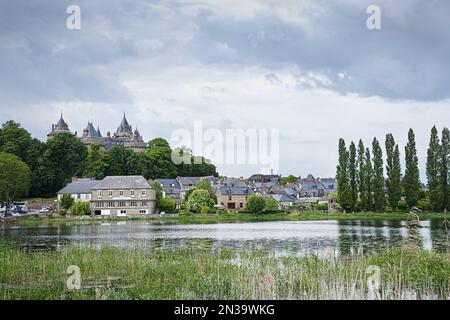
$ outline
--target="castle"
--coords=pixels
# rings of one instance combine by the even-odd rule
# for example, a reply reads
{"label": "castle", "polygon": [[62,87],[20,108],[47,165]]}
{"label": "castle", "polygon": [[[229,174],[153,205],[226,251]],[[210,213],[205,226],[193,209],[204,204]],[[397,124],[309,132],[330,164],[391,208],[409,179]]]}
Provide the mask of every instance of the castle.
{"label": "castle", "polygon": [[[83,130],[82,134],[79,138],[87,148],[94,143],[100,144],[105,150],[109,150],[112,146],[116,145],[131,149],[138,152],[147,151],[147,145],[144,141],[137,128],[133,131],[132,127],[128,122],[124,112],[123,118],[116,132],[111,136],[110,132],[107,132],[107,136],[103,137],[99,128],[95,129],[94,125],[90,122],[88,122],[87,127]],[[52,124],[52,129],[50,133],[48,133],[47,138],[50,139],[60,133],[68,133],[72,134],[66,122],[64,121],[62,113],[59,120],[56,124]],[[77,137],[77,131],[73,134]]]}

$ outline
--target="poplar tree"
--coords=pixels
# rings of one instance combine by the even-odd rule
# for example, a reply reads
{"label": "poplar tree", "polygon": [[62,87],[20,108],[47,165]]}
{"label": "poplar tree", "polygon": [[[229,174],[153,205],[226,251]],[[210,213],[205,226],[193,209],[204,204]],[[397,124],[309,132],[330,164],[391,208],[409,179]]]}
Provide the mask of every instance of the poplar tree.
{"label": "poplar tree", "polygon": [[444,128],[442,132],[441,147],[441,171],[440,175],[441,181],[442,204],[442,208],[446,213],[449,208],[450,204],[449,184],[450,150],[450,133],[448,128]]}
{"label": "poplar tree", "polygon": [[352,141],[349,148],[349,159],[348,164],[349,180],[351,196],[351,207],[352,211],[354,211],[358,198],[358,190],[357,177],[356,156],[356,147],[353,141]]}
{"label": "poplar tree", "polygon": [[398,207],[398,204],[401,198],[401,169],[399,147],[395,142],[394,138],[392,134],[387,134],[385,143],[386,151],[386,172],[387,176],[386,183],[388,197],[388,201],[393,211],[396,211]]}
{"label": "poplar tree", "polygon": [[373,162],[373,173],[374,171],[373,180],[374,204],[375,211],[383,211],[385,206],[384,182],[383,167],[383,159],[382,150],[378,141],[375,137],[372,142]]}
{"label": "poplar tree", "polygon": [[419,174],[417,153],[415,141],[415,135],[413,130],[409,128],[408,137],[408,141],[405,147],[405,175],[403,181],[403,185],[405,190],[406,200],[407,204],[409,208],[416,206],[419,198],[419,192],[421,187]]}
{"label": "poplar tree", "polygon": [[441,158],[440,145],[437,128],[433,126],[431,133],[428,151],[427,150],[427,154],[426,173],[428,182],[429,196],[431,206],[434,211],[440,211],[442,204],[442,189],[440,177],[440,164]]}
{"label": "poplar tree", "polygon": [[351,203],[352,201],[350,188],[348,171],[349,153],[346,148],[344,139],[341,138],[339,141],[339,146],[338,151],[339,157],[336,176],[337,182],[337,199],[339,203],[345,211],[351,210]]}
{"label": "poplar tree", "polygon": [[369,211],[373,210],[373,193],[372,195],[373,187],[373,171],[371,158],[371,154],[369,148],[366,148],[365,157],[365,178],[366,192],[365,199],[366,205],[365,210]]}
{"label": "poplar tree", "polygon": [[364,145],[362,140],[359,140],[358,147],[358,160],[357,158],[358,165],[357,178],[360,201],[360,208],[361,210],[365,210],[367,205],[366,202],[367,195],[366,194],[367,190],[366,185],[366,180],[365,157],[365,152]]}

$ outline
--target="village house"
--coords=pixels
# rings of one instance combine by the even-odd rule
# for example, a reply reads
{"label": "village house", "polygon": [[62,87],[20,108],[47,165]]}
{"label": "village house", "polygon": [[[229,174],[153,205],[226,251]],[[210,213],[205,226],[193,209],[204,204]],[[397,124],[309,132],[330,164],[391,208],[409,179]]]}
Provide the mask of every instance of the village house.
{"label": "village house", "polygon": [[220,186],[217,191],[217,196],[218,204],[222,206],[228,210],[235,210],[240,211],[245,209],[246,203],[249,197],[250,196],[255,194],[253,190],[248,187],[228,186]]}
{"label": "village house", "polygon": [[64,194],[69,194],[74,200],[87,201],[91,201],[92,189],[100,180],[89,179],[85,178],[80,179],[76,177],[72,177],[72,182],[68,184],[62,189],[57,192],[57,198],[59,202]]}
{"label": "village house", "polygon": [[92,188],[91,203],[91,212],[95,215],[104,215],[119,216],[136,215],[151,214],[155,212],[156,206],[156,195],[155,191],[144,177],[140,176],[109,176],[101,180]]}

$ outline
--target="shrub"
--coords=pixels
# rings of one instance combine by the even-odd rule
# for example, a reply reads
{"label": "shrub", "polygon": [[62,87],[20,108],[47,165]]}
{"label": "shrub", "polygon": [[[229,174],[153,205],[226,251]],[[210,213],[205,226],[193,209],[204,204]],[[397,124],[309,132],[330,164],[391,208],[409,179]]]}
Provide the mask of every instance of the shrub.
{"label": "shrub", "polygon": [[208,214],[209,212],[209,207],[207,206],[203,206],[200,211],[201,214]]}
{"label": "shrub", "polygon": [[69,213],[73,215],[86,215],[91,213],[90,206],[89,202],[79,201],[75,201],[69,210]]}
{"label": "shrub", "polygon": [[187,202],[187,209],[189,212],[198,213],[201,211],[202,207],[206,206],[209,207],[210,203],[210,195],[208,191],[199,189],[200,190],[194,190],[189,197],[188,201]]}
{"label": "shrub", "polygon": [[60,201],[60,205],[62,209],[67,210],[73,205],[74,201],[74,200],[70,194],[63,194]]}
{"label": "shrub", "polygon": [[417,206],[420,210],[424,211],[428,211],[432,210],[432,207],[429,199],[427,198],[426,198],[418,201]]}
{"label": "shrub", "polygon": [[266,202],[264,198],[262,196],[256,195],[252,195],[254,196],[249,197],[246,204],[246,210],[254,214],[262,213],[264,210],[266,206]]}
{"label": "shrub", "polygon": [[159,209],[162,213],[162,211],[171,213],[175,211],[175,201],[171,198],[161,198],[159,202]]}
{"label": "shrub", "polygon": [[270,198],[266,201],[265,206],[265,210],[269,211],[273,211],[278,210],[278,205],[277,201],[273,198]]}
{"label": "shrub", "polygon": [[408,206],[406,200],[402,199],[401,199],[398,204],[398,210],[401,211],[406,211],[408,210]]}
{"label": "shrub", "polygon": [[180,210],[179,215],[180,216],[189,216],[190,214],[188,211],[184,210]]}

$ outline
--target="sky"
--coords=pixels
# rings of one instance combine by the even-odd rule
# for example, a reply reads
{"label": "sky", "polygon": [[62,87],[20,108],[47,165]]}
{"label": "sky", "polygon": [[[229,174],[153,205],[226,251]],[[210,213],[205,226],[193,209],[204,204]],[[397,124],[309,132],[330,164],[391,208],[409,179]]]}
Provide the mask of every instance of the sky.
{"label": "sky", "polygon": [[[43,141],[62,111],[71,130],[80,134],[89,120],[104,133],[116,131],[124,112],[133,128],[137,126],[145,140],[163,136],[174,146],[173,135],[176,130],[184,129],[193,132],[194,124],[200,122],[203,128],[225,133],[227,129],[275,130],[279,132],[278,164],[274,171],[281,174],[335,176],[338,138],[342,137],[348,142],[362,139],[368,147],[375,136],[384,144],[385,134],[392,132],[403,152],[409,127],[415,130],[423,180],[430,129],[435,124],[439,130],[449,125],[450,113],[450,2],[445,0],[420,1],[416,0],[344,0],[338,1],[308,0],[196,0],[152,1],[134,0],[102,1],[36,1],[0,1],[0,122],[12,119],[20,123],[34,136]],[[262,168],[249,164],[217,164],[220,175],[248,177]],[[367,27],[367,7],[373,3],[380,7],[381,29],[371,30]],[[73,30],[67,28],[66,22],[70,15],[65,11],[69,5],[79,5],[82,28]]]}

